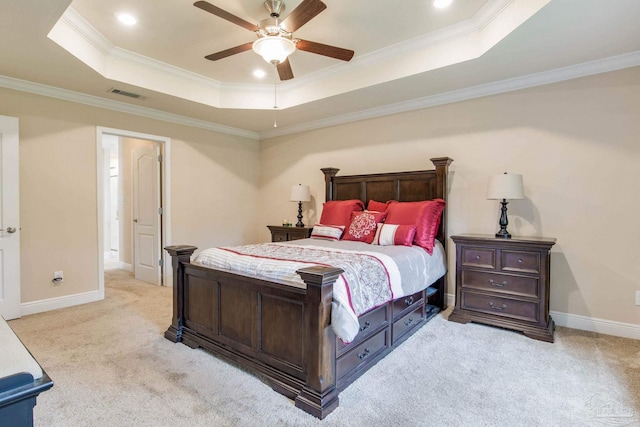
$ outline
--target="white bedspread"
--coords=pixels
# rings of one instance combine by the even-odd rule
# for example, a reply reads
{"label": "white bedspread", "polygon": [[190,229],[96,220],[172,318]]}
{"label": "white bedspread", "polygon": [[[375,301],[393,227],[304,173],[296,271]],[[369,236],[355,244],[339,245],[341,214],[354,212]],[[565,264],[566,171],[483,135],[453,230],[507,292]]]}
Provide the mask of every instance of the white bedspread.
{"label": "white bedspread", "polygon": [[358,316],[393,299],[412,294],[429,286],[446,273],[446,265],[442,246],[438,241],[431,256],[424,249],[417,247],[393,246],[381,246],[349,241],[328,241],[316,239],[304,239],[289,242],[249,245],[227,248],[213,248],[204,250],[195,257],[192,263],[235,273],[304,288],[306,285],[295,271],[311,265],[325,265],[343,269],[345,273],[341,274],[333,287],[332,326],[337,336],[348,343],[356,337],[359,328]]}

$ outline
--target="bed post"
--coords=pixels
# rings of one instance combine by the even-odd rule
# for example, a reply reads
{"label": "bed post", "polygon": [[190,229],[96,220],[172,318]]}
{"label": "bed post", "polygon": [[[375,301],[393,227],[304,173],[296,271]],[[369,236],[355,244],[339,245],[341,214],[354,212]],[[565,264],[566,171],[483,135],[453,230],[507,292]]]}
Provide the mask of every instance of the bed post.
{"label": "bed post", "polygon": [[323,168],[320,170],[324,173],[325,177],[326,190],[325,193],[325,201],[329,201],[334,200],[335,197],[333,183],[333,179],[340,169],[335,168]]}
{"label": "bed post", "polygon": [[308,334],[306,343],[307,367],[307,376],[305,385],[295,399],[295,406],[319,418],[323,419],[338,406],[339,401],[336,386],[336,370],[335,363],[336,341],[335,335],[331,326],[331,309],[333,289],[333,285],[338,277],[343,271],[339,269],[319,266],[312,266],[296,271],[307,285],[308,319]]}
{"label": "bed post", "polygon": [[168,246],[164,248],[172,256],[173,276],[173,314],[172,323],[164,334],[165,338],[173,342],[180,342],[182,337],[182,331],[184,324],[184,264],[190,263],[190,257],[197,248],[196,246],[178,245],[176,246]]}
{"label": "bed post", "polygon": [[[448,185],[447,180],[448,168],[453,159],[446,157],[430,158],[430,160],[435,165],[436,177],[436,190],[435,197],[443,199],[447,203]],[[446,309],[446,294],[448,286],[447,283],[447,273],[442,278],[438,279],[438,291],[436,305],[442,310]],[[436,238],[441,242],[446,254],[447,240],[446,226],[447,224],[447,209],[445,205],[445,209],[441,217],[441,221]]]}

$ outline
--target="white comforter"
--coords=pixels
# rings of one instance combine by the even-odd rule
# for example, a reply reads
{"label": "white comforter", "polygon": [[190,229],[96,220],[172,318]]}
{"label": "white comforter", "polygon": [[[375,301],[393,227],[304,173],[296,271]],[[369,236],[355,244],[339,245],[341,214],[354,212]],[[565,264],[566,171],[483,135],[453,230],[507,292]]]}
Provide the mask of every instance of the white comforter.
{"label": "white comforter", "polygon": [[332,309],[332,326],[336,335],[345,342],[351,342],[359,331],[358,316],[393,299],[412,294],[429,286],[446,273],[446,265],[442,246],[438,241],[431,256],[421,247],[381,246],[349,241],[328,241],[316,239],[305,239],[288,242],[250,245],[228,248],[214,248],[203,250],[194,259],[192,263],[239,274],[304,288],[306,285],[295,271],[311,265],[330,265],[344,270],[334,285]]}

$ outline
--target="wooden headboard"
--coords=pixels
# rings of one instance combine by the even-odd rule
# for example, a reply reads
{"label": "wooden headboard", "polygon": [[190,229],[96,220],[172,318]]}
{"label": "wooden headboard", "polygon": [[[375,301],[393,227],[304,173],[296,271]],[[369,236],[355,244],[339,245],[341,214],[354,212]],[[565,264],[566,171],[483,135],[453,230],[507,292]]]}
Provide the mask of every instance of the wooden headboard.
{"label": "wooden headboard", "polygon": [[[430,159],[436,168],[432,170],[343,176],[337,176],[339,169],[333,168],[325,168],[321,169],[325,176],[326,190],[326,201],[339,200],[360,199],[366,205],[369,200],[384,202],[391,200],[396,200],[401,202],[429,200],[437,198],[447,201],[447,181],[448,167],[453,159],[446,157]],[[443,213],[438,233],[437,238],[446,248],[446,209]]]}

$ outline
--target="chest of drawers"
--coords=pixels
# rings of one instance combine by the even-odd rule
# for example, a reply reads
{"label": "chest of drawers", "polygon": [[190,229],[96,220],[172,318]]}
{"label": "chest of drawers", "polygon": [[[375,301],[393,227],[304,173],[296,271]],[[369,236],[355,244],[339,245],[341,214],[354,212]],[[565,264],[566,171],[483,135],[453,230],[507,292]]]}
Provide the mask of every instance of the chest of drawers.
{"label": "chest of drawers", "polygon": [[556,243],[554,238],[531,237],[504,239],[486,235],[463,234],[451,237],[456,245],[456,305],[448,319],[461,323],[476,322],[520,331],[529,337],[553,343],[554,323],[549,314],[550,266],[550,249]]}

